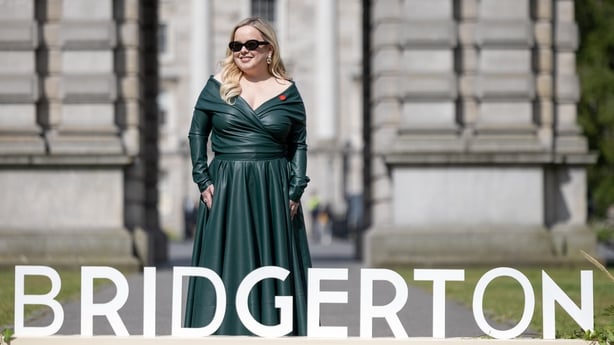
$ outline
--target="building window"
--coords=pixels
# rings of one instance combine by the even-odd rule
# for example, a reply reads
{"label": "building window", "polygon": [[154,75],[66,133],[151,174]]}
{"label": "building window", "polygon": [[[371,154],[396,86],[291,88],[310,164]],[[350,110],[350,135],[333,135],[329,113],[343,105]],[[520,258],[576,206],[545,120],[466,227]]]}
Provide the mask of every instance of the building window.
{"label": "building window", "polygon": [[251,0],[251,8],[252,16],[260,17],[264,19],[273,25],[274,25],[276,17],[275,9],[276,7],[276,0]]}
{"label": "building window", "polygon": [[166,90],[161,90],[158,95],[157,99],[159,112],[158,123],[160,127],[165,127],[168,122],[168,113],[170,105],[169,94]]}
{"label": "building window", "polygon": [[167,52],[168,50],[168,25],[165,23],[160,23],[158,26],[158,52],[159,54],[163,54]]}

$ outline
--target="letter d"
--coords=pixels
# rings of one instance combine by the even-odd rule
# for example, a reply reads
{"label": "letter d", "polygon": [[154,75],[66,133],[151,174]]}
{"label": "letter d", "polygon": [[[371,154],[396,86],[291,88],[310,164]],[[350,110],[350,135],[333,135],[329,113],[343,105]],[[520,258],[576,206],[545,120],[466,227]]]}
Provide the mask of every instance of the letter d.
{"label": "letter d", "polygon": [[[58,272],[51,268],[46,266],[18,266],[15,266],[15,296],[14,327],[16,336],[47,336],[55,334],[61,328],[64,318],[64,312],[60,303],[54,299],[59,293],[61,286],[61,282]],[[50,325],[43,327],[26,327],[24,324],[24,308],[26,304],[46,305],[52,309],[54,318]],[[25,275],[36,275],[45,276],[49,278],[51,282],[51,289],[47,294],[41,295],[25,295]]]}
{"label": "letter d", "polygon": [[[173,286],[171,332],[171,336],[190,337],[199,337],[208,336],[214,333],[222,324],[226,310],[226,294],[223,282],[216,272],[208,268],[200,267],[179,267],[173,267]],[[190,328],[181,326],[181,319],[182,290],[182,281],[184,276],[189,276],[206,278],[212,283],[216,293],[216,307],[213,319],[207,326]]]}

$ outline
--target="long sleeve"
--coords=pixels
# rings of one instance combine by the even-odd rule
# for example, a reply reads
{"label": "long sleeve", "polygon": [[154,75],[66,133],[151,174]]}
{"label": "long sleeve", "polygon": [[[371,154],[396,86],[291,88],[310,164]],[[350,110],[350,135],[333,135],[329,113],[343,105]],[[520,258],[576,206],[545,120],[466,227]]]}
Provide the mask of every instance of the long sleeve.
{"label": "long sleeve", "polygon": [[207,154],[207,144],[209,135],[211,131],[211,121],[210,116],[203,111],[195,107],[188,136],[189,140],[191,157],[193,170],[192,171],[193,181],[197,184],[201,192],[205,190],[213,182],[209,173]]}
{"label": "long sleeve", "polygon": [[299,121],[295,121],[288,142],[288,157],[290,164],[291,179],[290,181],[289,196],[292,201],[299,201],[310,179],[306,176],[307,158],[306,129],[304,115]]}

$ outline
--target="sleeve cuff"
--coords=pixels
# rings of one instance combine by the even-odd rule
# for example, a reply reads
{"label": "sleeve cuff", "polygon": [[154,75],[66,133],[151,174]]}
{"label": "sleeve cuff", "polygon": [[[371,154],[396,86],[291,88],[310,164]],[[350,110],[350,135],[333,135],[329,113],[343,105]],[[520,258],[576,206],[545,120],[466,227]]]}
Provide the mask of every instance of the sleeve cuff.
{"label": "sleeve cuff", "polygon": [[212,184],[211,178],[206,180],[198,184],[200,192],[202,193],[208,186]]}

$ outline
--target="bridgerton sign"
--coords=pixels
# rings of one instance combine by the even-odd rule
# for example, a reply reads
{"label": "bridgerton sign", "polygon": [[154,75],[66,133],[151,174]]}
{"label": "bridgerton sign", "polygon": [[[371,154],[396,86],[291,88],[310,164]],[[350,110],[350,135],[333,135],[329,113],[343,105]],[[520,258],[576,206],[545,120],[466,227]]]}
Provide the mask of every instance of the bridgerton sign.
{"label": "bridgerton sign", "polygon": [[[481,277],[475,286],[472,309],[476,323],[484,333],[498,339],[510,339],[520,336],[528,327],[534,313],[535,297],[533,288],[525,275],[514,268],[500,267],[489,271]],[[226,293],[222,279],[213,270],[197,267],[173,267],[171,336],[184,337],[201,337],[213,334],[221,324],[226,310]],[[20,336],[48,336],[57,333],[64,322],[64,310],[56,298],[61,288],[61,279],[56,270],[47,266],[15,266],[15,335]],[[81,271],[81,336],[93,336],[93,316],[105,316],[117,336],[130,336],[118,312],[128,299],[129,287],[126,277],[115,268],[99,266],[82,266]],[[360,270],[360,338],[371,338],[373,319],[382,318],[386,320],[396,338],[408,338],[407,334],[397,315],[407,301],[408,291],[405,280],[397,273],[388,269],[365,268]],[[557,304],[585,330],[593,330],[593,282],[592,271],[583,269],[580,273],[581,287],[580,307],[556,284],[546,272],[542,272],[543,339],[555,339],[555,305]],[[247,305],[248,295],[254,286],[265,279],[285,280],[290,272],[284,268],[273,266],[266,266],[253,271],[241,282],[234,302],[240,319],[247,329],[261,337],[280,337],[292,331],[293,296],[276,296],[275,306],[280,311],[280,323],[276,325],[263,325],[252,317]],[[308,337],[348,338],[347,327],[322,325],[320,321],[320,304],[348,304],[348,291],[321,291],[321,282],[328,280],[348,280],[348,268],[313,268],[308,271],[308,308],[307,315]],[[500,277],[510,277],[519,283],[524,294],[524,309],[519,322],[513,328],[502,330],[493,328],[484,317],[483,302],[485,292],[491,282]],[[215,288],[217,305],[215,315],[209,324],[200,328],[182,328],[181,306],[184,276],[202,277],[209,280]],[[434,338],[445,338],[445,287],[447,281],[464,281],[464,269],[414,269],[414,281],[431,281],[433,285],[433,326],[432,333]],[[143,273],[143,336],[155,337],[156,311],[156,267],[145,267]],[[26,326],[24,322],[24,307],[31,304],[48,306],[53,311],[53,321],[47,326],[38,327]],[[94,304],[93,285],[95,279],[108,279],[116,286],[116,294],[109,302]],[[35,295],[25,293],[25,276],[46,276],[51,282],[51,289],[47,294]],[[374,287],[376,281],[390,283],[395,291],[394,298],[386,305],[373,305]]]}

